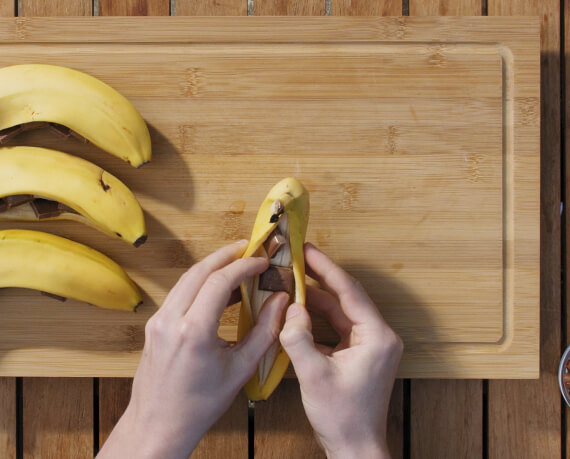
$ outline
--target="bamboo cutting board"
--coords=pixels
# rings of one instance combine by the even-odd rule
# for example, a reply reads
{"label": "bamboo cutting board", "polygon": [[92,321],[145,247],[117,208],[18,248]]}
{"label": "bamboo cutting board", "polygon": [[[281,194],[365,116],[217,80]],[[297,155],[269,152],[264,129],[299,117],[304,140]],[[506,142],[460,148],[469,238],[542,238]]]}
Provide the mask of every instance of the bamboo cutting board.
{"label": "bamboo cutting board", "polygon": [[[406,348],[398,377],[538,378],[539,354],[539,22],[531,18],[269,18],[21,18],[0,20],[0,67],[20,63],[51,63],[75,68],[100,78],[132,100],[150,126],[154,155],[152,163],[138,170],[93,147],[37,130],[15,138],[10,144],[28,144],[60,149],[89,159],[123,180],[136,194],[146,212],[149,241],[137,250],[78,223],[0,224],[0,229],[16,227],[48,231],[90,245],[121,263],[145,293],[145,302],[136,314],[104,310],[72,301],[60,303],[28,290],[6,289],[0,292],[0,374],[23,376],[133,376],[144,341],[144,325],[182,273],[194,262],[222,245],[249,236],[257,209],[271,185],[290,174],[302,180],[312,195],[308,237],[363,283],[387,320],[404,339]],[[232,306],[222,320],[220,334],[229,341],[236,338],[237,308]],[[316,317],[314,327],[317,341],[334,342],[335,334]]]}

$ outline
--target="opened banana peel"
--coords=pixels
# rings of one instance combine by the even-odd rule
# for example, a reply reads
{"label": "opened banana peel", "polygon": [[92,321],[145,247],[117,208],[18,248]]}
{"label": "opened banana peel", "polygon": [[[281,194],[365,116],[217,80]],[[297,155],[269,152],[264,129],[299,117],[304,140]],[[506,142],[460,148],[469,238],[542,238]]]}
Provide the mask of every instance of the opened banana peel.
{"label": "opened banana peel", "polygon": [[[287,291],[289,295],[288,305],[294,302],[304,305],[306,292],[305,287],[305,271],[303,247],[309,218],[309,193],[297,179],[290,177],[282,180],[269,191],[258,212],[248,247],[242,257],[261,256],[268,258],[270,263],[269,269],[260,275],[248,279],[241,284],[242,301],[238,327],[238,340],[242,339],[254,325],[265,300],[277,291]],[[278,341],[263,356],[253,377],[246,384],[244,390],[251,401],[266,400],[276,388],[286,372],[290,359]]]}

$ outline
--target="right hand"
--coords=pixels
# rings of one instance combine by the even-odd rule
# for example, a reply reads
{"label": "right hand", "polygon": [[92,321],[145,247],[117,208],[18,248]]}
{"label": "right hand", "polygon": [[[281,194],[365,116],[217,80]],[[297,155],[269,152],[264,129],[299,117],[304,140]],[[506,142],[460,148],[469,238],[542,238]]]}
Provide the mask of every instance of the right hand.
{"label": "right hand", "polygon": [[334,349],[314,343],[309,314],[303,306],[294,304],[289,307],[280,339],[282,345],[290,357],[300,384],[302,400],[308,418],[315,432],[317,440],[325,450],[328,458],[379,458],[389,457],[386,441],[386,427],[389,402],[398,366],[403,350],[403,342],[384,320],[375,305],[359,283],[311,244],[305,244],[305,257],[308,275],[318,281],[323,290],[308,285],[307,292],[307,308],[325,317],[340,336],[340,342]]}

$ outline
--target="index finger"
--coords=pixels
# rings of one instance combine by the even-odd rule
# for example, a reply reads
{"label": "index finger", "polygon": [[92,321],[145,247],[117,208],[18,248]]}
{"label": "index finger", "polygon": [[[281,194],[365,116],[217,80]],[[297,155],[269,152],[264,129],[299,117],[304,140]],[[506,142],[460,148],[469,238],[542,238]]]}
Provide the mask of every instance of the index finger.
{"label": "index finger", "polygon": [[242,255],[248,242],[244,240],[223,247],[210,254],[201,261],[195,264],[181,276],[176,285],[172,288],[160,309],[164,313],[171,313],[179,317],[185,314],[198,293],[201,287],[211,273],[227,265]]}
{"label": "index finger", "polygon": [[227,305],[233,290],[237,288],[246,278],[262,273],[268,266],[268,262],[266,258],[252,257],[247,257],[236,260],[224,267],[210,274],[198,293],[192,305],[187,313],[187,317],[192,320],[197,318],[204,325],[217,331],[219,324],[219,320],[223,313]]}
{"label": "index finger", "polygon": [[324,289],[337,296],[341,307],[346,316],[355,324],[369,323],[373,320],[373,323],[385,323],[377,308],[361,285],[351,276],[345,271],[337,265],[326,255],[310,243],[305,243],[305,260],[308,266],[310,275],[319,282]]}

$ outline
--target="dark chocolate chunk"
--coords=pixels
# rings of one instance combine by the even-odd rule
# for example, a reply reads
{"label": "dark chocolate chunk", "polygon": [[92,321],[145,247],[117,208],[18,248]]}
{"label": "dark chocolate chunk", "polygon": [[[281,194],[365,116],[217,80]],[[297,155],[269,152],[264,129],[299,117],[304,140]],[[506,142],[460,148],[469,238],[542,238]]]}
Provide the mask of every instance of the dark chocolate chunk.
{"label": "dark chocolate chunk", "polygon": [[49,127],[49,122],[38,121],[36,122],[31,122],[23,124],[21,126],[24,131],[37,129]]}
{"label": "dark chocolate chunk", "polygon": [[62,203],[59,203],[58,201],[58,210],[60,210],[62,214],[63,212],[67,213],[80,214],[72,208]]}
{"label": "dark chocolate chunk", "polygon": [[76,132],[75,131],[70,129],[69,131],[71,136],[78,140],[79,141],[85,144],[89,142],[89,140]]}
{"label": "dark chocolate chunk", "polygon": [[49,127],[52,132],[54,132],[64,138],[68,138],[70,135],[70,130],[68,127],[55,123],[51,123],[50,122]]}
{"label": "dark chocolate chunk", "polygon": [[282,246],[286,244],[286,239],[277,227],[269,236],[263,245],[267,253],[269,259],[273,258],[273,257],[279,250]]}
{"label": "dark chocolate chunk", "polygon": [[263,273],[259,276],[259,290],[271,291],[273,292],[284,291],[290,294],[293,292],[294,286],[294,278],[292,269],[270,265],[270,267]]}
{"label": "dark chocolate chunk", "polygon": [[39,291],[42,295],[50,297],[62,302],[66,301],[67,298],[47,292],[43,291]]}
{"label": "dark chocolate chunk", "polygon": [[20,195],[15,195],[7,196],[4,198],[7,204],[8,208],[10,208],[18,206],[29,202],[33,200],[34,199],[32,195],[24,194],[18,194]]}
{"label": "dark chocolate chunk", "polygon": [[0,131],[0,144],[6,143],[8,140],[23,131],[22,125],[17,125],[12,127],[1,130]]}
{"label": "dark chocolate chunk", "polygon": [[4,212],[9,209],[9,207],[5,199],[1,198],[0,199],[0,212]]}
{"label": "dark chocolate chunk", "polygon": [[55,217],[59,216],[61,214],[61,210],[58,207],[58,202],[39,198],[35,198],[31,203],[33,209],[38,219],[43,219]]}

